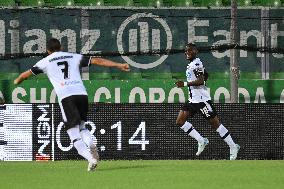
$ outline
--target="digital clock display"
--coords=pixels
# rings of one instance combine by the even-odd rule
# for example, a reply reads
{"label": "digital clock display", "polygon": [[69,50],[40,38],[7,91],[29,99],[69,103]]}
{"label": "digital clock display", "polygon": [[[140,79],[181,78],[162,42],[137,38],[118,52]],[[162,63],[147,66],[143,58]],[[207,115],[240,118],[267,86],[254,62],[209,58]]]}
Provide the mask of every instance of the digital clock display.
{"label": "digital clock display", "polygon": [[[151,143],[147,137],[147,122],[142,117],[142,115],[140,119],[133,119],[135,112],[132,112],[133,115],[123,115],[123,113],[118,106],[115,110],[113,106],[103,106],[100,104],[98,105],[90,106],[90,108],[87,122],[85,123],[87,128],[91,132],[94,142],[97,146],[100,153],[101,158],[108,159],[112,159],[114,155],[116,157],[127,158],[126,153],[139,153],[142,151],[147,151],[147,146]],[[55,152],[58,152],[59,154],[55,154],[55,159],[59,159],[76,154],[76,152],[65,130],[64,125],[60,116],[56,116],[54,119],[54,123],[56,130],[56,135],[55,140],[57,145],[55,145]],[[60,111],[58,107],[54,107],[54,112]],[[106,117],[111,116],[108,118]]]}
{"label": "digital clock display", "polygon": [[[97,145],[101,159],[196,159],[197,142],[193,139],[185,134],[175,123],[176,118],[183,104],[144,104],[90,104],[86,126],[92,134],[94,143]],[[82,159],[74,148],[66,132],[58,104],[7,104],[0,107],[0,160],[8,161],[55,160],[71,160]],[[283,159],[283,116],[284,118],[283,104],[214,104],[220,116],[221,122],[226,126],[238,144],[243,147],[238,157],[241,159]],[[196,115],[193,119],[189,117],[189,120],[199,132],[210,140],[210,144],[198,159],[227,159],[229,154],[229,148],[216,132],[210,126],[204,118],[200,115]],[[267,109],[273,109],[273,113],[267,113]]]}
{"label": "digital clock display", "polygon": [[[169,155],[168,150],[176,149],[178,150],[177,146],[181,147],[182,149],[186,147],[183,140],[187,141],[191,140],[175,126],[175,117],[179,111],[179,107],[170,106],[166,108],[158,108],[152,104],[93,104],[89,106],[89,111],[87,119],[86,126],[92,134],[93,140],[97,146],[102,159],[161,159]],[[77,153],[67,134],[62,118],[59,106],[56,104],[34,104],[33,107],[34,114],[33,119],[33,144],[34,154],[38,155],[33,157],[35,160],[46,157],[52,160],[71,159],[82,159]],[[190,153],[187,148],[187,153]]]}

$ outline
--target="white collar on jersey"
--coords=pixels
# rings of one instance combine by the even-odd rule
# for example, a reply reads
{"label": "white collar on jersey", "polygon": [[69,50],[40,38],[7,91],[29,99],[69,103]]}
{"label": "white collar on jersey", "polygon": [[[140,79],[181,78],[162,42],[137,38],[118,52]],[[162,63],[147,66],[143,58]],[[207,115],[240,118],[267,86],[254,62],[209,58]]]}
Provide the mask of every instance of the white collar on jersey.
{"label": "white collar on jersey", "polygon": [[200,60],[197,56],[195,59],[189,62],[187,68],[189,68],[191,63],[195,62],[199,62]]}

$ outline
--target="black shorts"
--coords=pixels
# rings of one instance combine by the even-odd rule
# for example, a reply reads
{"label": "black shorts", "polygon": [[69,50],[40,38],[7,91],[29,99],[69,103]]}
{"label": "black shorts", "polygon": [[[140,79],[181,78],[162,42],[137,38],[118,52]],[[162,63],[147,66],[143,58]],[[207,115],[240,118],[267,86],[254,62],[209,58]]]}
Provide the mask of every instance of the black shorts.
{"label": "black shorts", "polygon": [[191,103],[189,102],[185,103],[182,109],[183,111],[187,111],[190,112],[190,115],[193,116],[198,112],[200,112],[203,116],[204,118],[208,120],[215,117],[217,114],[215,108],[212,104],[211,100],[209,100],[209,101],[197,103]]}
{"label": "black shorts", "polygon": [[59,103],[61,110],[62,115],[65,125],[66,129],[68,129],[80,124],[82,120],[83,121],[87,121],[88,103],[88,96],[86,95],[72,95],[61,100],[61,103]]}

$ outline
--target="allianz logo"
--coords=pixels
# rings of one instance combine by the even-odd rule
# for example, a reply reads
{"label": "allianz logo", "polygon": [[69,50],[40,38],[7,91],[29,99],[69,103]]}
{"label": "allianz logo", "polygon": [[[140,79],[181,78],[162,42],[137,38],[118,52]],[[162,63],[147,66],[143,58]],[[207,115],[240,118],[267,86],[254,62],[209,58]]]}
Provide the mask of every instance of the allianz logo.
{"label": "allianz logo", "polygon": [[[172,34],[170,28],[164,19],[163,19],[158,16],[151,13],[137,13],[127,18],[120,26],[117,33],[117,44],[118,50],[121,54],[125,54],[126,51],[131,53],[136,52],[147,53],[152,52],[159,53],[161,49],[171,50],[172,46]],[[146,63],[139,62],[133,59],[136,57],[122,56],[122,57],[126,62],[135,67],[143,69],[148,69],[153,68],[159,65],[164,62],[168,55],[164,55],[160,56],[156,56]],[[163,47],[160,46],[163,45]]]}

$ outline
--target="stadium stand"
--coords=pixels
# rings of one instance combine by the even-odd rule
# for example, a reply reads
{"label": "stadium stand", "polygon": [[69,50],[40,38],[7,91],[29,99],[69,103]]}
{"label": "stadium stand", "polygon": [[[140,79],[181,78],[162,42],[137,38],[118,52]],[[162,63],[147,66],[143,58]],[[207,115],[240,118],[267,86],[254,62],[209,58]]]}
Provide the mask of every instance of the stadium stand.
{"label": "stadium stand", "polygon": [[[4,7],[23,6],[41,7],[44,6],[52,7],[59,6],[126,6],[149,7],[208,7],[206,8],[215,7],[219,7],[230,6],[232,0],[0,0],[0,6]],[[150,71],[136,68],[132,68],[131,73],[122,73],[108,68],[94,67],[90,67],[90,79],[144,79],[168,79],[172,78],[177,79],[184,77],[184,73],[180,73],[174,64],[165,63],[157,67],[156,72],[148,72]],[[26,59],[21,59],[19,60],[1,60],[0,69],[0,73],[1,79],[11,79],[20,72],[28,69],[31,65],[27,63]],[[284,0],[237,0],[238,6],[242,7],[253,6],[279,7],[284,6]],[[261,76],[260,72],[241,72],[241,77],[251,79],[260,79]],[[229,72],[210,73],[217,79],[229,78]],[[275,72],[271,73],[271,79],[284,79],[284,73],[275,71]]]}
{"label": "stadium stand", "polygon": [[284,1],[282,0],[283,1],[279,0],[237,0],[239,6],[265,6],[274,7],[278,7],[282,5],[283,7],[283,3]]}
{"label": "stadium stand", "polygon": [[15,2],[17,3],[17,4],[21,6],[28,6],[37,7],[44,6],[45,4],[44,0],[20,0]]}
{"label": "stadium stand", "polygon": [[179,7],[188,7],[193,6],[192,1],[193,0],[175,0],[177,1],[173,1],[171,4],[172,6]]}
{"label": "stadium stand", "polygon": [[46,6],[74,6],[74,1],[72,0],[46,0],[44,1],[45,5]]}
{"label": "stadium stand", "polygon": [[[22,6],[53,6],[51,7],[58,6],[128,6],[163,7],[192,7],[190,6],[197,7],[213,7],[226,6],[230,6],[231,0],[0,0],[0,6],[13,6],[17,5]],[[262,6],[277,7],[284,6],[284,0],[237,0],[238,6]]]}
{"label": "stadium stand", "polygon": [[0,0],[0,6],[14,6],[15,5],[15,1],[13,0]]}
{"label": "stadium stand", "polygon": [[100,6],[104,5],[104,4],[103,0],[74,0],[74,5],[77,6]]}
{"label": "stadium stand", "polygon": [[103,0],[104,6],[130,6],[132,5],[132,1],[130,0]]}
{"label": "stadium stand", "polygon": [[238,6],[243,6],[243,7],[247,6],[251,6],[252,4],[251,5],[251,0],[238,0],[237,2]]}

